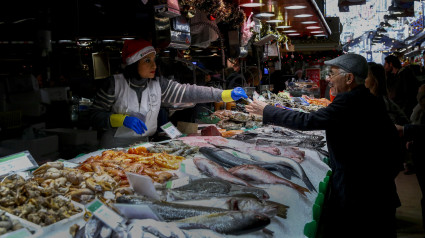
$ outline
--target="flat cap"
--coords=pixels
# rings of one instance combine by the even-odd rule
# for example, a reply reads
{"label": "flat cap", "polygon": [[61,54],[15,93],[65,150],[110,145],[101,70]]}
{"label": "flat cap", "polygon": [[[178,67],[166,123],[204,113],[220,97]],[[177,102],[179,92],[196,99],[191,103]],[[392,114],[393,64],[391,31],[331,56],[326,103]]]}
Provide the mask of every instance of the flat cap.
{"label": "flat cap", "polygon": [[325,61],[324,64],[327,65],[339,67],[347,72],[351,73],[364,79],[367,77],[368,73],[368,66],[367,61],[363,56],[356,54],[345,54],[331,60]]}

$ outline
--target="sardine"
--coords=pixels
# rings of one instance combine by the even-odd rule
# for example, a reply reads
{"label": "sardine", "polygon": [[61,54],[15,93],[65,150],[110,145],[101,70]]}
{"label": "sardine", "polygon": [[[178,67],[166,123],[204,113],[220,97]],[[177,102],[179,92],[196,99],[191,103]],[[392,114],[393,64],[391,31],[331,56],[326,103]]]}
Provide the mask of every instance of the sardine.
{"label": "sardine", "polygon": [[229,182],[246,186],[251,186],[251,185],[242,179],[239,178],[231,174],[225,169],[221,166],[214,162],[208,159],[196,157],[193,160],[194,163],[199,170],[209,175],[207,176],[220,178]]}
{"label": "sardine", "polygon": [[160,217],[165,221],[173,221],[201,215],[223,212],[227,210],[225,209],[215,208],[211,207],[199,206],[195,206],[184,204],[178,204],[155,200],[150,200],[140,196],[130,195],[125,195],[117,198],[117,203],[121,203],[141,205],[147,205]]}
{"label": "sardine", "polygon": [[245,179],[249,181],[255,181],[260,183],[273,184],[282,184],[289,187],[293,188],[303,195],[306,196],[305,192],[309,192],[309,190],[303,187],[292,182],[277,176],[265,169],[255,165],[242,165],[229,169],[229,172],[238,177]]}
{"label": "sardine", "polygon": [[237,235],[244,234],[260,230],[270,224],[270,218],[263,214],[255,212],[249,211],[229,211],[227,212],[204,215],[185,219],[177,221],[175,221],[181,229],[188,229],[193,228],[206,227],[219,233]]}

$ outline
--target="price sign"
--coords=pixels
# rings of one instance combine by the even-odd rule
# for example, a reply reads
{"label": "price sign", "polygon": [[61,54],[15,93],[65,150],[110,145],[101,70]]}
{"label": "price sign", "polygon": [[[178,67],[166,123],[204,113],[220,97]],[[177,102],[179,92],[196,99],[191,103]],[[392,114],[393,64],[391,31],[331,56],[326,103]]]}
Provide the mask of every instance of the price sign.
{"label": "price sign", "polygon": [[171,138],[173,139],[182,135],[182,133],[170,122],[169,122],[162,126],[161,127],[166,134]]}
{"label": "price sign", "polygon": [[29,152],[30,151],[25,151],[18,153],[14,154],[4,157],[0,158],[0,176],[2,176],[12,172],[24,171],[38,167],[38,165],[35,161],[34,159]]}
{"label": "price sign", "polygon": [[97,199],[95,199],[95,200],[88,204],[86,208],[89,211],[100,220],[114,230],[116,230],[125,220],[125,219]]}

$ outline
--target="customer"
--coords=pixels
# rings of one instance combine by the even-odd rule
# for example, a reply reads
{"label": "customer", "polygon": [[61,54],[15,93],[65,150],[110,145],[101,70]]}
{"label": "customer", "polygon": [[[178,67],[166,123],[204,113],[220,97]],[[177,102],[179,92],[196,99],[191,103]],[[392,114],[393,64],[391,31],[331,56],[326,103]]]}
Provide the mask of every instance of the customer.
{"label": "customer", "polygon": [[102,130],[102,136],[100,144],[102,148],[125,147],[139,141],[147,140],[147,136],[151,136],[157,131],[157,119],[161,104],[161,102],[172,103],[196,102],[195,103],[222,101],[228,102],[242,98],[247,98],[245,91],[241,88],[236,88],[233,90],[223,90],[210,87],[206,87],[187,84],[181,84],[156,75],[156,71],[157,67],[155,61],[156,53],[150,42],[143,40],[129,40],[124,42],[124,46],[122,52],[123,61],[126,65],[123,74],[118,74],[107,79],[96,95],[93,103],[90,109],[91,113],[91,122],[92,126]]}
{"label": "customer", "polygon": [[390,55],[385,58],[385,62],[384,66],[386,73],[387,79],[388,97],[392,100],[404,111],[405,115],[409,117],[412,113],[413,109],[416,104],[416,96],[418,89],[419,83],[415,75],[411,69],[407,67],[402,67],[400,61],[395,55]]}
{"label": "customer", "polygon": [[368,62],[369,69],[368,76],[366,79],[365,84],[366,88],[369,88],[370,92],[374,95],[383,99],[385,103],[386,109],[390,117],[394,124],[404,125],[410,122],[408,118],[397,104],[396,104],[390,99],[388,97],[385,74],[385,70],[383,66],[379,64],[372,62]]}
{"label": "customer", "polygon": [[407,124],[403,126],[399,125],[396,125],[398,130],[399,130],[400,136],[404,137],[405,140],[410,141],[406,145],[407,149],[412,152],[412,157],[415,169],[416,176],[421,190],[422,196],[421,202],[422,222],[423,229],[425,229],[425,202],[424,198],[425,192],[425,124]]}
{"label": "customer", "polygon": [[399,132],[406,142],[407,140],[406,147],[411,153],[416,175],[421,190],[422,196],[421,202],[422,218],[422,225],[425,230],[425,202],[424,198],[425,192],[425,85],[421,85],[419,89],[417,95],[418,103],[414,110],[411,118],[412,124],[408,124],[403,126],[399,125],[396,125]]}
{"label": "customer", "polygon": [[332,174],[330,185],[330,196],[323,213],[324,237],[396,237],[395,220],[395,210],[400,204],[396,190],[394,179],[402,168],[400,157],[400,141],[395,127],[386,112],[383,100],[372,95],[368,89],[363,85],[368,72],[367,60],[362,56],[355,54],[346,54],[325,62],[326,65],[330,65],[330,73],[328,78],[331,89],[331,94],[336,96],[333,102],[328,106],[317,111],[308,113],[278,108],[256,100],[245,108],[248,112],[263,115],[263,124],[274,124],[298,130],[325,130]]}

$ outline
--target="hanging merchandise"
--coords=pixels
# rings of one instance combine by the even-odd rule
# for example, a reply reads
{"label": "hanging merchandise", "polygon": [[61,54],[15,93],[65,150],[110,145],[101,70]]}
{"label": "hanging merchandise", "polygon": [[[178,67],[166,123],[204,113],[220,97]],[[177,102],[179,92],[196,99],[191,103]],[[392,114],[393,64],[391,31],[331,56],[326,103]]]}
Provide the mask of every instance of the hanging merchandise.
{"label": "hanging merchandise", "polygon": [[180,12],[178,2],[177,0],[163,0],[158,2],[160,2],[160,4],[154,6],[155,12],[157,14],[164,17],[168,17],[171,18],[176,17],[181,15]]}

